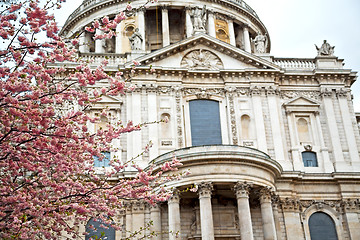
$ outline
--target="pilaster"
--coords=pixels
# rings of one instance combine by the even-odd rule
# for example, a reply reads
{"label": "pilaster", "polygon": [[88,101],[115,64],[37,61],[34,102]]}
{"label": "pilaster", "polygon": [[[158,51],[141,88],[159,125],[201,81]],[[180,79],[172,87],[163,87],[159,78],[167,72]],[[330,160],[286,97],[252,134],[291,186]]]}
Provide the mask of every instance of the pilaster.
{"label": "pilaster", "polygon": [[338,128],[333,105],[333,101],[334,93],[332,89],[322,88],[321,93],[323,100],[327,122],[328,122],[328,127],[330,138],[330,140],[332,144],[333,153],[335,161],[334,165],[335,167],[335,171],[340,172],[349,170],[348,169],[348,164],[344,161],[344,157],[342,151],[342,146],[340,141]]}

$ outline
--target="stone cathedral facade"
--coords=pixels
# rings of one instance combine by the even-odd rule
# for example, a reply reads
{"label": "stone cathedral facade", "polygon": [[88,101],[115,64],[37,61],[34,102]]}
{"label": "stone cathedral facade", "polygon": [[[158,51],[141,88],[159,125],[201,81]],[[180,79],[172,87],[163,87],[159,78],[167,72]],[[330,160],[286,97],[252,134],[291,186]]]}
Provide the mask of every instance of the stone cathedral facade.
{"label": "stone cathedral facade", "polygon": [[[135,123],[149,122],[168,117],[169,122],[151,125],[138,132],[126,135],[114,143],[120,150],[106,153],[107,158],[117,157],[125,161],[139,154],[151,140],[153,145],[149,152],[136,159],[143,168],[151,164],[159,165],[177,155],[183,164],[179,171],[190,169],[190,175],[170,184],[175,190],[172,199],[156,206],[149,206],[140,202],[129,202],[118,217],[123,223],[123,231],[106,230],[107,239],[126,239],[132,231],[136,231],[152,220],[151,230],[157,233],[154,239],[248,240],[253,239],[326,239],[353,240],[360,239],[360,137],[359,130],[360,114],[354,113],[350,87],[356,79],[356,72],[343,68],[343,60],[335,56],[334,47],[325,41],[314,48],[314,58],[281,58],[271,55],[271,43],[268,31],[254,10],[242,0],[186,0],[182,1],[162,0],[143,8],[145,1],[137,0],[132,3],[133,9],[126,12],[128,18],[117,27],[117,36],[111,39],[94,41],[92,33],[86,32],[81,35],[79,53],[82,58],[92,60],[94,67],[106,58],[111,63],[106,67],[110,73],[121,69],[126,74],[134,59],[141,64],[131,80],[134,90],[118,97],[106,97],[88,112],[95,116],[106,106],[109,110],[109,116],[101,118],[99,123],[89,125],[93,130],[114,119],[131,120]],[[85,0],[69,17],[62,31],[63,36],[73,37],[94,20],[104,16],[111,18],[125,8],[127,2],[119,0]],[[197,185],[197,193],[182,190]],[[128,168],[123,175],[130,177],[135,173]],[[79,231],[85,231],[89,226],[82,226]]]}

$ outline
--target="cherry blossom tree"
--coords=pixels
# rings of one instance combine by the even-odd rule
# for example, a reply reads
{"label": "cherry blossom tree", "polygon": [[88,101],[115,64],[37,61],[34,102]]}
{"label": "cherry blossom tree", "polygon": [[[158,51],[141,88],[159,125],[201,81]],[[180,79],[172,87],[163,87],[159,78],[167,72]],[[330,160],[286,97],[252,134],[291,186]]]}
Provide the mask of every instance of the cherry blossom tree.
{"label": "cherry blossom tree", "polygon": [[[57,239],[65,233],[73,238],[84,237],[78,234],[77,225],[86,223],[90,218],[99,218],[105,224],[110,224],[117,229],[121,227],[114,216],[123,206],[124,200],[137,199],[153,204],[159,201],[164,201],[171,195],[162,185],[172,179],[163,175],[166,171],[175,170],[180,163],[175,159],[155,172],[150,167],[147,171],[133,164],[138,172],[135,178],[129,179],[120,178],[119,173],[132,162],[121,162],[115,158],[110,161],[111,168],[102,175],[96,174],[93,165],[95,156],[102,160],[102,151],[112,151],[111,142],[125,133],[140,130],[141,124],[135,125],[131,122],[123,123],[117,122],[95,132],[87,131],[87,123],[99,120],[86,115],[86,111],[105,95],[119,95],[129,90],[125,84],[126,79],[121,72],[111,73],[105,71],[106,60],[95,69],[90,68],[87,63],[78,58],[76,47],[79,41],[75,38],[71,40],[63,39],[59,35],[59,29],[53,16],[49,14],[50,9],[59,8],[64,0],[52,0],[42,1],[30,0],[15,4],[3,4],[0,17],[0,78],[0,239]],[[95,38],[109,38],[116,34],[113,29],[125,18],[125,14],[119,13],[112,21],[106,17],[96,21],[86,31],[93,31],[97,28],[102,29],[103,35],[96,35]],[[108,88],[97,89],[92,87],[99,81],[105,79],[109,82]],[[71,72],[64,66],[70,62],[76,66]]]}

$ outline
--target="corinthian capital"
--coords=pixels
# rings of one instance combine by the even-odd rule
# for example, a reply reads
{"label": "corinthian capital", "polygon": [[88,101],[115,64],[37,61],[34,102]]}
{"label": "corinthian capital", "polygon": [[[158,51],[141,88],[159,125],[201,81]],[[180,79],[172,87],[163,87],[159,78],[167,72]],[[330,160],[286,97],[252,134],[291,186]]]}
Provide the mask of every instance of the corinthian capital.
{"label": "corinthian capital", "polygon": [[259,192],[260,198],[260,203],[266,202],[270,202],[271,204],[272,196],[274,195],[274,191],[273,190],[271,187],[264,187],[262,188],[261,188]]}
{"label": "corinthian capital", "polygon": [[197,184],[198,189],[198,193],[199,197],[210,197],[213,189],[213,186],[211,182],[202,182],[199,184]]}
{"label": "corinthian capital", "polygon": [[234,187],[234,190],[236,194],[237,199],[238,198],[243,197],[247,197],[249,196],[249,192],[252,186],[250,185],[252,184],[250,184],[245,181],[246,182],[237,182]]}

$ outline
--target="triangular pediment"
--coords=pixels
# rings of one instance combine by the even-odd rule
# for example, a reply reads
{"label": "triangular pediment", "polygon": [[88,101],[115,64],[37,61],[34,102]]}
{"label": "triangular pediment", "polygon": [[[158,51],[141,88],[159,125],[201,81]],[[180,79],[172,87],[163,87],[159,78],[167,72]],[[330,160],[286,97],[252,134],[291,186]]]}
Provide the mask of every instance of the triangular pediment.
{"label": "triangular pediment", "polygon": [[[158,50],[135,59],[142,66],[153,66],[154,68],[175,69],[186,69],[192,71],[200,71],[207,70],[212,71],[249,69],[254,70],[258,69],[265,70],[275,70],[280,71],[280,67],[265,59],[247,52],[243,50],[205,34],[198,34],[196,35]],[[133,63],[128,63],[126,67],[130,66]]]}
{"label": "triangular pediment", "polygon": [[92,105],[91,109],[102,109],[106,108],[111,109],[120,109],[121,106],[123,102],[119,99],[117,97],[111,96],[103,96],[102,95],[101,100],[97,101],[94,105]]}
{"label": "triangular pediment", "polygon": [[294,112],[314,112],[318,111],[320,105],[321,104],[316,101],[312,99],[303,96],[299,96],[284,103],[283,105],[287,111]]}

